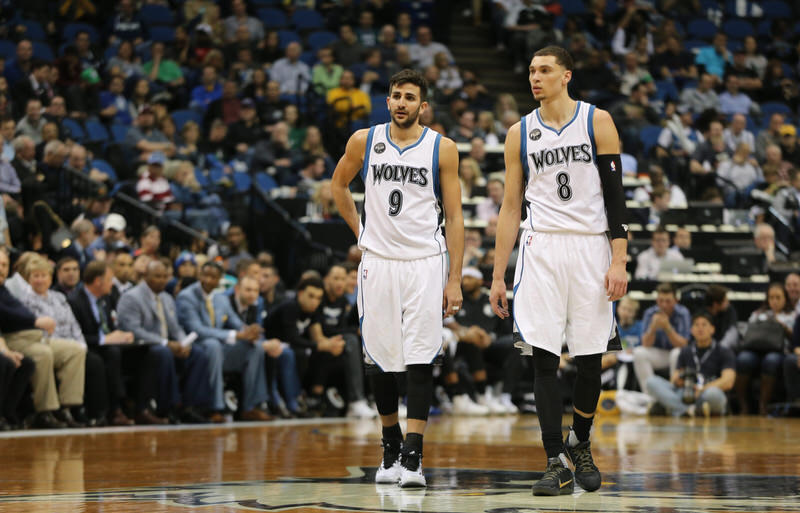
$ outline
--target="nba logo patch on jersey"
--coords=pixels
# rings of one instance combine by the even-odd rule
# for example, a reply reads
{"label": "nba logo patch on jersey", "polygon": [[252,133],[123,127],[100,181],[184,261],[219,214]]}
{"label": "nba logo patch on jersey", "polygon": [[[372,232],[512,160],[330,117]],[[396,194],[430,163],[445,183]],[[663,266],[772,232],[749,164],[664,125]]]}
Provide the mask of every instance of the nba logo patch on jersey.
{"label": "nba logo patch on jersey", "polygon": [[534,128],[529,134],[530,139],[534,141],[539,140],[541,137],[541,132],[538,128]]}
{"label": "nba logo patch on jersey", "polygon": [[527,246],[531,246],[532,242],[532,235],[528,235],[526,239],[526,244]]}
{"label": "nba logo patch on jersey", "polygon": [[385,151],[386,147],[384,143],[382,142],[378,142],[374,147],[374,151],[379,154],[383,153]]}

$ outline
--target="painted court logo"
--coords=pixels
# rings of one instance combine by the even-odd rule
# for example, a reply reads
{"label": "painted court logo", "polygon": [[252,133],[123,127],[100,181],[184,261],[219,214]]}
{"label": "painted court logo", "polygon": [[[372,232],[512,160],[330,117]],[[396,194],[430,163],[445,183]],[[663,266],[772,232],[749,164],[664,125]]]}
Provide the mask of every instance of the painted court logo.
{"label": "painted court logo", "polygon": [[800,503],[796,495],[800,478],[787,475],[634,473],[604,474],[603,488],[593,493],[584,493],[577,487],[575,493],[556,497],[532,497],[530,490],[532,483],[541,477],[541,472],[507,471],[476,469],[430,468],[425,471],[429,484],[427,489],[401,489],[394,485],[375,485],[375,467],[348,467],[345,475],[339,477],[313,478],[282,477],[277,479],[142,487],[71,493],[5,495],[0,497],[0,507],[24,504],[25,510],[36,510],[36,502],[50,510],[69,511],[83,509],[90,503],[100,503],[110,511],[126,509],[141,511],[153,510],[155,504],[166,506],[172,511],[186,510],[213,511],[262,511],[299,513],[311,510],[347,512],[488,513],[530,513],[546,511],[641,513],[656,511],[677,512],[727,511],[732,512],[775,511],[800,512]]}
{"label": "painted court logo", "polygon": [[384,152],[386,148],[385,144],[383,142],[379,142],[373,148],[376,153],[380,154]]}

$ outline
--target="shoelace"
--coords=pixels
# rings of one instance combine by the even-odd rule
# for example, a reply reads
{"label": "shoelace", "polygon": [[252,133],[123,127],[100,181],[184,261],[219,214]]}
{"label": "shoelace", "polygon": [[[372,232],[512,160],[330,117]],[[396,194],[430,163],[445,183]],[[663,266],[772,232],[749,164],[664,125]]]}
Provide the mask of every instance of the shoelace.
{"label": "shoelace", "polygon": [[553,478],[559,480],[558,474],[564,467],[559,463],[555,462],[551,463],[547,466],[542,478],[544,480],[549,478]]}
{"label": "shoelace", "polygon": [[575,463],[576,469],[585,470],[589,470],[593,471],[598,470],[594,463],[591,454],[590,447],[587,445],[582,447],[578,446],[573,449],[576,459]]}
{"label": "shoelace", "polygon": [[414,471],[418,469],[420,465],[420,456],[415,452],[410,452],[403,455],[403,465],[406,469]]}
{"label": "shoelace", "polygon": [[401,449],[400,444],[394,443],[387,441],[382,441],[381,445],[382,445],[384,451],[383,456],[383,460],[385,468],[390,468],[400,457]]}

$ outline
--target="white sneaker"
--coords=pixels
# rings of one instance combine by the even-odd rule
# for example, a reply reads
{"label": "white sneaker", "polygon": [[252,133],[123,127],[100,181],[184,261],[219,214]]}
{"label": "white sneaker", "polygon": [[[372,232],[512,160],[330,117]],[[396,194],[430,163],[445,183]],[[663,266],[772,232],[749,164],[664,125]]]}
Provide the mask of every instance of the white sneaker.
{"label": "white sneaker", "polygon": [[504,406],[506,410],[506,413],[511,414],[518,414],[519,410],[517,406],[513,403],[511,399],[511,395],[507,393],[504,393],[499,396],[499,400],[500,404]]}
{"label": "white sneaker", "polygon": [[484,416],[489,414],[489,408],[485,406],[475,403],[466,393],[453,397],[453,414],[456,415],[479,416]]}
{"label": "white sneaker", "polygon": [[488,409],[490,414],[495,415],[502,415],[507,413],[505,406],[502,405],[497,398],[494,397],[489,389],[487,389],[484,394],[478,395],[477,400],[478,404],[484,406]]}
{"label": "white sneaker", "polygon": [[435,389],[435,396],[439,403],[439,406],[442,412],[450,414],[453,410],[453,404],[443,387],[440,386]]}
{"label": "white sneaker", "polygon": [[352,402],[349,404],[346,416],[350,418],[369,419],[377,417],[377,412],[371,409],[364,399]]}
{"label": "white sneaker", "polygon": [[375,481],[376,484],[397,484],[400,480],[403,470],[399,458],[389,468],[385,468],[383,460],[381,463],[376,472]]}
{"label": "white sneaker", "polygon": [[400,488],[426,487],[426,480],[422,468],[422,456],[417,457],[413,452],[408,455],[403,454],[408,464],[412,464],[416,463],[416,468],[413,469],[401,464],[401,468],[402,470],[399,481]]}
{"label": "white sneaker", "polygon": [[398,417],[402,419],[403,419],[407,418],[407,406],[401,402],[398,406]]}

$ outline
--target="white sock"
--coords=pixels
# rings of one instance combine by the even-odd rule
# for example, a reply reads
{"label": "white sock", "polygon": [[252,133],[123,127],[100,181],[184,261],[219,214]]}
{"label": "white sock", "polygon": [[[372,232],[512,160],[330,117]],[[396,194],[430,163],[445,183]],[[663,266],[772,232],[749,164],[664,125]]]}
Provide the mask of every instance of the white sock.
{"label": "white sock", "polygon": [[575,433],[574,430],[570,429],[569,434],[567,440],[567,445],[570,447],[575,447],[579,442]]}

